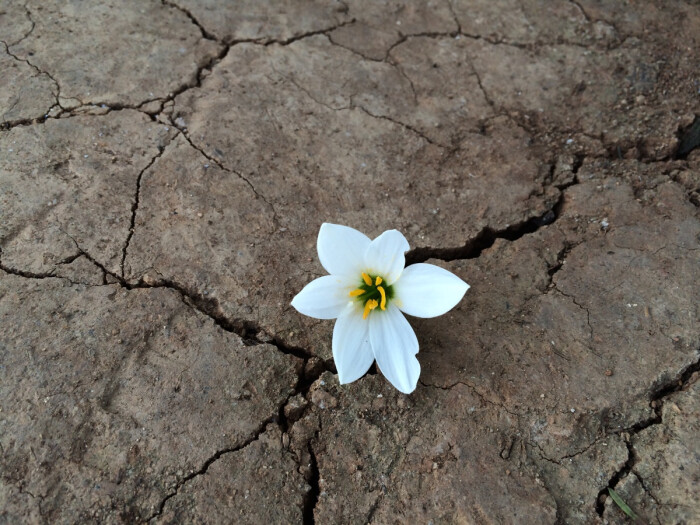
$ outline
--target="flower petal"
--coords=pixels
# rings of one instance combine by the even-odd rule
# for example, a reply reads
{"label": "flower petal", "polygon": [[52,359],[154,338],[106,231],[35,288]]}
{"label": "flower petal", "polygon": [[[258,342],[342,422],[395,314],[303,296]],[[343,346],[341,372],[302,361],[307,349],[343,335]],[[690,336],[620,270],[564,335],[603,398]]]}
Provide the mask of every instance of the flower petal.
{"label": "flower petal", "polygon": [[386,311],[373,311],[369,316],[369,335],[373,353],[380,369],[383,374],[392,384],[396,388],[403,393],[411,393],[415,389],[420,373],[420,364],[415,356],[420,348],[414,332],[407,320],[395,305],[391,304]]}
{"label": "flower petal", "polygon": [[337,369],[340,384],[350,383],[360,378],[368,371],[374,360],[369,339],[369,323],[362,318],[363,311],[356,305],[350,304],[341,314],[335,324],[333,334],[332,345],[333,357]]}
{"label": "flower petal", "polygon": [[458,304],[470,286],[457,276],[447,270],[431,264],[420,263],[411,265],[404,269],[398,281],[394,284],[395,300],[400,310],[409,315],[426,318],[434,317],[444,314]]}
{"label": "flower petal", "polygon": [[378,237],[371,241],[364,255],[364,261],[367,269],[375,275],[379,275],[390,285],[399,278],[405,265],[405,252],[409,250],[409,245],[403,234],[396,230],[390,230],[383,233]]}
{"label": "flower petal", "polygon": [[338,275],[351,275],[358,279],[363,269],[365,252],[371,241],[366,235],[350,227],[327,223],[323,223],[320,229],[317,242],[317,249],[320,262],[329,274]]}
{"label": "flower petal", "polygon": [[306,285],[292,300],[291,305],[301,313],[308,316],[320,319],[333,319],[338,317],[351,300],[348,294],[352,286],[348,279],[340,276],[331,275],[318,278]]}

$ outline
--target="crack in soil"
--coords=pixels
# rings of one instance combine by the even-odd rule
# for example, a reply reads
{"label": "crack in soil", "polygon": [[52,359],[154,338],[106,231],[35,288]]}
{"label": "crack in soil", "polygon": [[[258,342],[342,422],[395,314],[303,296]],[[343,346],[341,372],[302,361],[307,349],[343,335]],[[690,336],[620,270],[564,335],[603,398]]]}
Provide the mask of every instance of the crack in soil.
{"label": "crack in soil", "polygon": [[[182,487],[196,477],[205,474],[211,465],[225,455],[231,453],[238,452],[259,439],[270,424],[277,424],[284,436],[294,423],[301,418],[311,405],[307,405],[301,413],[293,418],[288,418],[284,412],[292,398],[300,394],[308,401],[308,394],[311,387],[325,371],[335,372],[328,365],[320,361],[320,366],[310,373],[305,370],[310,357],[303,357],[303,366],[301,366],[297,376],[297,383],[278,408],[277,415],[268,418],[259,426],[254,435],[241,445],[219,451],[205,461],[202,467],[179,480],[174,489],[167,494],[161,501],[156,511],[144,521],[149,522],[161,516],[167,501],[177,495]],[[306,480],[310,487],[304,496],[302,504],[303,524],[314,524],[314,510],[320,494],[319,482],[320,476],[317,459],[311,441],[318,439],[322,429],[319,422],[319,427],[314,434],[305,444],[306,449],[310,457],[310,472]],[[187,303],[183,296],[183,302]]]}
{"label": "crack in soil", "polygon": [[187,8],[182,7],[176,3],[170,0],[161,0],[161,3],[165,6],[167,6],[177,10],[184,14],[192,23],[198,27],[200,31],[203,38],[208,40],[215,41],[221,43],[219,39],[213,34],[207,30]]}
{"label": "crack in soil", "polygon": [[11,121],[0,122],[0,131],[6,131],[16,126],[31,125],[38,123],[42,123],[49,118],[49,114],[53,108],[60,105],[59,99],[60,95],[60,86],[53,76],[47,72],[42,70],[28,60],[20,58],[10,51],[10,44],[3,40],[0,40],[0,43],[4,46],[6,54],[16,61],[25,63],[35,70],[39,76],[44,75],[50,79],[56,85],[56,92],[51,91],[55,99],[55,103],[51,107],[47,109],[45,113],[42,117],[30,118],[22,118]]}
{"label": "crack in soil", "polygon": [[628,457],[624,465],[612,475],[606,486],[599,491],[595,504],[596,513],[602,517],[605,510],[605,504],[609,489],[615,489],[618,483],[631,472],[636,475],[645,491],[648,493],[641,479],[636,473],[634,469],[639,459],[634,448],[633,438],[644,430],[654,425],[663,424],[662,411],[665,397],[684,389],[695,373],[700,372],[700,347],[697,352],[698,358],[692,363],[688,365],[671,380],[652,388],[650,396],[649,405],[654,410],[654,416],[638,422],[628,429],[621,431],[630,434],[625,440],[628,451]]}
{"label": "crack in soil", "polygon": [[[83,256],[107,275],[111,276],[120,286],[128,290],[147,288],[168,288],[179,294],[184,304],[213,320],[217,326],[228,332],[236,334],[243,339],[244,344],[249,345],[269,344],[276,347],[278,351],[301,359],[303,364],[297,373],[297,384],[278,407],[277,414],[264,420],[258,428],[253,436],[240,445],[218,451],[204,462],[202,467],[179,480],[174,489],[165,496],[156,510],[145,522],[149,522],[161,515],[168,500],[177,495],[181,487],[199,475],[205,474],[212,464],[226,454],[239,451],[259,439],[268,424],[276,423],[284,433],[304,414],[290,420],[285,414],[285,408],[289,403],[291,398],[299,394],[306,398],[311,387],[325,371],[336,373],[332,364],[319,359],[314,370],[307,372],[309,361],[315,356],[301,348],[287,346],[274,336],[271,342],[259,340],[257,335],[261,330],[256,324],[249,321],[228,319],[221,311],[217,301],[192,291],[176,282],[163,279],[155,283],[146,283],[142,281],[132,284],[119,275],[108,270],[79,246],[75,239],[66,233],[75,243],[80,253],[64,260],[74,259]],[[311,439],[317,439],[320,430],[308,441],[307,446],[312,459],[310,482],[311,488],[304,501],[304,523],[313,523],[313,510],[318,500],[319,491],[318,484],[319,477],[317,464],[311,443]],[[27,272],[28,278],[45,278]]]}
{"label": "crack in soil", "polygon": [[47,272],[33,272],[8,266],[2,263],[2,249],[0,246],[0,269],[7,274],[18,276],[31,279],[36,279],[40,280],[45,279],[54,278],[66,280],[74,284],[81,284],[55,274],[56,268],[58,266],[70,264],[83,255],[83,253],[79,252],[63,259],[57,262],[51,270]]}
{"label": "crack in soil", "polygon": [[25,11],[25,14],[31,25],[30,29],[16,41],[9,43],[8,46],[9,47],[19,44],[21,42],[31,35],[34,30],[36,25],[31,15],[31,12],[26,3],[23,7]]}
{"label": "crack in soil", "polygon": [[122,255],[120,265],[121,277],[124,278],[125,272],[124,268],[129,246],[135,230],[135,222],[140,202],[140,196],[142,179],[145,172],[154,165],[157,160],[162,156],[169,143],[158,147],[158,152],[139,173],[137,177],[135,193],[131,210],[130,224],[126,240],[122,249]]}
{"label": "crack in soil", "polygon": [[[495,229],[489,226],[484,227],[480,232],[466,242],[463,246],[446,248],[424,247],[418,247],[406,252],[406,265],[420,263],[432,258],[442,260],[447,262],[456,260],[475,259],[481,256],[484,251],[493,246],[497,239],[504,239],[512,242],[520,239],[526,235],[535,233],[542,227],[553,224],[558,218],[554,212],[554,206],[539,216],[533,217],[501,229]],[[563,191],[559,199],[564,197]]]}
{"label": "crack in soil", "polygon": [[[572,169],[573,180],[565,184],[555,186],[560,192],[558,199],[552,206],[539,216],[535,216],[502,229],[496,229],[486,226],[482,230],[460,247],[443,248],[419,247],[409,250],[406,254],[406,265],[420,263],[432,258],[445,261],[449,261],[478,258],[486,250],[492,247],[497,239],[504,239],[513,242],[518,240],[527,235],[535,233],[541,228],[554,224],[562,216],[566,194],[566,190],[580,183],[577,174],[584,157],[577,157]],[[550,269],[552,277],[561,267],[555,265],[554,270]]]}
{"label": "crack in soil", "polygon": [[316,456],[311,441],[317,439],[322,430],[320,425],[314,436],[308,441],[306,445],[310,458],[310,472],[308,482],[310,489],[305,496],[303,503],[303,509],[302,520],[303,525],[315,525],[315,519],[314,513],[320,494],[320,473]]}
{"label": "crack in soil", "polygon": [[266,430],[267,425],[274,422],[274,415],[262,422],[255,432],[253,436],[245,441],[241,445],[234,447],[225,449],[218,451],[204,462],[201,468],[185,476],[176,483],[175,488],[171,491],[162,499],[155,512],[145,519],[143,523],[148,523],[161,516],[167,501],[176,496],[181,488],[195,478],[205,474],[211,465],[225,455],[230,453],[234,453],[242,450],[259,439]]}
{"label": "crack in soil", "polygon": [[351,97],[351,108],[356,108],[360,110],[364,113],[373,118],[388,121],[414,133],[428,143],[446,149],[450,147],[433,140],[418,129],[411,125],[392,118],[392,117],[385,115],[377,115],[372,113],[363,106],[354,104]]}
{"label": "crack in soil", "polygon": [[686,159],[690,152],[700,147],[700,116],[696,116],[694,120],[686,129],[679,129],[678,132],[679,143],[676,151],[673,157],[677,159]]}
{"label": "crack in soil", "polygon": [[[60,85],[52,75],[42,70],[28,60],[20,58],[10,52],[8,44],[4,41],[0,40],[9,56],[20,62],[25,62],[39,73],[45,75],[51,79],[56,86],[57,91],[55,94],[56,102],[41,118],[25,118],[0,124],[0,131],[6,131],[17,126],[27,126],[37,124],[42,124],[51,118],[68,118],[80,115],[90,115],[79,110],[91,109],[100,110],[99,115],[125,109],[135,109],[149,115],[155,121],[155,113],[142,110],[144,105],[156,102],[160,103],[160,107],[156,114],[161,112],[167,103],[189,90],[201,87],[205,71],[212,71],[214,67],[224,59],[232,47],[238,44],[247,43],[265,46],[276,45],[285,46],[302,39],[318,35],[324,35],[338,28],[354,23],[354,19],[342,22],[329,27],[304,33],[285,39],[272,39],[265,37],[253,39],[242,39],[234,40],[228,43],[218,40],[199,23],[195,17],[169,0],[162,0],[162,5],[182,11],[202,33],[202,38],[215,41],[222,46],[221,50],[204,63],[198,66],[192,77],[173,90],[164,97],[156,97],[134,104],[109,103],[97,101],[85,102],[80,99],[80,105],[69,110],[61,106],[59,99],[61,94]],[[61,108],[57,114],[49,116],[49,112],[55,107]]]}
{"label": "crack in soil", "polygon": [[251,181],[240,172],[223,164],[220,160],[210,155],[202,148],[195,144],[187,132],[186,126],[182,126],[170,117],[171,124],[183,137],[189,144],[193,148],[200,153],[203,157],[217,165],[221,169],[236,176],[245,183],[247,184],[256,197],[260,198],[270,209],[273,222],[278,229],[281,225],[281,222],[274,206],[263,194],[259,193]]}
{"label": "crack in soil", "polygon": [[519,418],[522,414],[512,411],[505,405],[489,399],[477,390],[475,386],[462,381],[458,381],[446,386],[442,386],[424,382],[419,379],[420,384],[425,387],[434,388],[447,391],[458,385],[462,385],[468,388],[472,393],[478,397],[484,402],[498,408],[503,410],[514,417]]}

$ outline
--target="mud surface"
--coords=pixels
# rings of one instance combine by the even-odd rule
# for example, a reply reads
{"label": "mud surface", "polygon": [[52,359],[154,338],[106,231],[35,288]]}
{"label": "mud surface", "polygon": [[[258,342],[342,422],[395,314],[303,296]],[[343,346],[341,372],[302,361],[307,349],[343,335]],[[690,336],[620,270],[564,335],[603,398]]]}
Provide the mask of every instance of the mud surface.
{"label": "mud surface", "polygon": [[[623,523],[631,521],[607,494],[612,487],[645,524],[699,522],[700,460],[698,377],[700,370],[700,150],[697,137],[700,115],[700,6],[693,2],[539,1],[506,2],[441,0],[427,2],[150,0],[123,2],[8,2],[0,7],[0,437],[0,523]],[[410,241],[409,263],[428,261],[451,270],[473,286],[458,307],[439,319],[410,319],[420,342],[421,379],[414,394],[402,396],[374,371],[351,385],[339,386],[331,356],[332,323],[302,317],[288,303],[306,282],[324,273],[315,254],[316,235],[323,221],[350,225],[372,236],[397,227]]]}

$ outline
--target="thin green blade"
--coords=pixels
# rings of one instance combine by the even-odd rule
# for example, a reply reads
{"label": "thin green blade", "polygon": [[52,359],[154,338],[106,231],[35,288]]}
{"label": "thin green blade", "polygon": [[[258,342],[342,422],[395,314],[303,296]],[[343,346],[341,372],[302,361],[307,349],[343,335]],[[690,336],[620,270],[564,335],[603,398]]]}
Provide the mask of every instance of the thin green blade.
{"label": "thin green blade", "polygon": [[611,488],[608,488],[608,491],[613,500],[627,516],[636,521],[638,518],[637,516],[632,510],[625,502],[616,491]]}

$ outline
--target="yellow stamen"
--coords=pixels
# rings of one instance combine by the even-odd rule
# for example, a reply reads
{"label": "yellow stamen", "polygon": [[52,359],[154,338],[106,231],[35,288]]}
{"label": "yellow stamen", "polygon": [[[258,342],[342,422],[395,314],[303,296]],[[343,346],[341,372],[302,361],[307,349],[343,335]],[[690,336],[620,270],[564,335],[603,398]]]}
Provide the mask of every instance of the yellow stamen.
{"label": "yellow stamen", "polygon": [[381,284],[382,282],[382,278],[378,276],[377,275],[375,282],[375,286],[377,286]]}
{"label": "yellow stamen", "polygon": [[384,288],[382,286],[378,286],[377,289],[380,292],[381,296],[381,302],[380,307],[381,305],[381,310],[386,310],[386,296]]}
{"label": "yellow stamen", "polygon": [[364,308],[363,319],[367,318],[371,310],[375,309],[378,305],[377,301],[373,299],[369,299],[366,303]]}
{"label": "yellow stamen", "polygon": [[357,289],[352,291],[349,294],[350,297],[357,297],[362,295],[367,291],[363,289]]}
{"label": "yellow stamen", "polygon": [[367,286],[371,286],[372,285],[372,281],[369,275],[363,272],[362,275],[362,277],[364,281]]}

